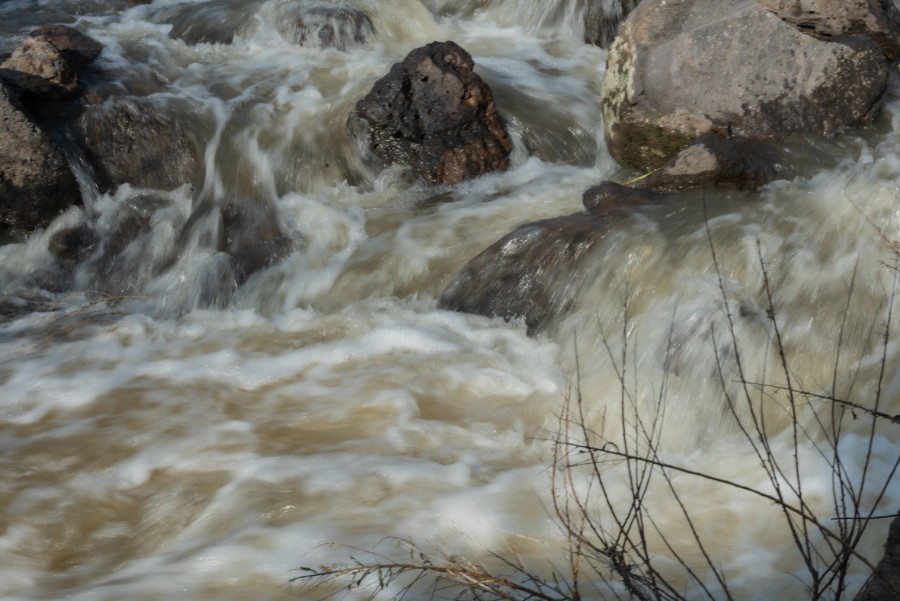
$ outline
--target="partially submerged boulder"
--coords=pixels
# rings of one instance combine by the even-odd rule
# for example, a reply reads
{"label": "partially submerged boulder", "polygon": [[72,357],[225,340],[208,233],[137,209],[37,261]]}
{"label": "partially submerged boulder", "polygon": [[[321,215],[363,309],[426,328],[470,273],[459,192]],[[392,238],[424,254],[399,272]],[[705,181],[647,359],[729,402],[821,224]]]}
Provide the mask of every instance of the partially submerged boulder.
{"label": "partially submerged boulder", "polygon": [[111,191],[125,182],[137,187],[170,190],[187,183],[194,183],[200,154],[196,142],[178,119],[166,112],[165,108],[127,97],[114,97],[103,103],[87,107],[75,126],[89,164],[93,167],[97,184],[101,191]]}
{"label": "partially submerged boulder", "polygon": [[366,13],[356,8],[341,6],[327,2],[311,5],[296,3],[283,4],[279,11],[279,18],[275,25],[285,39],[299,45],[324,48],[331,47],[341,50],[366,44],[374,32],[372,21]]}
{"label": "partially submerged boulder", "polygon": [[104,47],[99,42],[66,25],[43,25],[30,33],[15,50],[12,55],[0,64],[0,77],[17,88],[23,93],[61,98],[76,95],[79,90],[79,70],[97,59]]}
{"label": "partially submerged boulder", "polygon": [[814,132],[829,135],[871,119],[877,109],[889,77],[889,62],[873,39],[860,33],[824,40],[800,32],[754,0],[684,0],[678,3],[661,0],[643,0],[621,27],[609,53],[602,100],[605,133],[611,155],[623,165],[642,170],[660,167],[706,132],[741,139],[775,139],[794,132]]}
{"label": "partially submerged boulder", "polygon": [[506,170],[512,145],[505,127],[496,109],[491,90],[474,71],[474,62],[469,54],[454,42],[433,42],[414,50],[401,62],[394,65],[386,76],[375,83],[371,91],[358,102],[348,124],[350,129],[363,135],[372,153],[387,164],[398,163],[409,167],[431,184],[452,184],[492,172]]}
{"label": "partially submerged boulder", "polygon": [[26,115],[4,85],[0,83],[0,176],[0,224],[30,230],[44,226],[69,206],[81,203],[80,189],[64,154],[57,144]]}
{"label": "partially submerged boulder", "polygon": [[247,26],[245,13],[236,9],[233,0],[209,0],[204,2],[176,5],[162,10],[157,18],[172,25],[169,38],[183,40],[187,45],[205,44],[231,44],[236,34],[242,32]]}

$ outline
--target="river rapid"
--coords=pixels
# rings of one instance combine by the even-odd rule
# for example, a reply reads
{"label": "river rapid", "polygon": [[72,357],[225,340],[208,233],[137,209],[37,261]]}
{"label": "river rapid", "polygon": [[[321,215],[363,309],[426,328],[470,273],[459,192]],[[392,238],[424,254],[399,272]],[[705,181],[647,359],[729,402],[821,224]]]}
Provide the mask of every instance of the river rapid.
{"label": "river rapid", "polygon": [[[582,3],[574,0],[347,0],[371,16],[374,33],[367,45],[342,49],[298,46],[277,27],[283,0],[191,2],[157,0],[143,7],[91,0],[5,0],[0,6],[0,53],[11,52],[23,35],[42,22],[66,22],[105,44],[98,66],[108,86],[179,113],[204,148],[198,183],[166,192],[125,186],[101,195],[85,170],[78,171],[85,200],[33,235],[0,247],[0,521],[0,597],[9,600],[315,600],[330,591],[290,584],[300,568],[368,558],[366,549],[406,558],[387,538],[401,536],[428,552],[492,564],[493,552],[523,562],[537,574],[566,573],[566,540],[554,511],[554,447],[567,401],[583,399],[582,423],[609,449],[635,449],[637,423],[655,424],[654,444],[663,461],[771,493],[773,488],[737,424],[750,410],[727,403],[747,390],[766,420],[763,429],[787,481],[800,481],[809,511],[832,524],[833,450],[826,442],[840,412],[820,397],[800,395],[792,411],[783,386],[900,415],[900,343],[894,299],[900,227],[900,82],[895,74],[882,112],[873,124],[826,141],[812,136],[790,141],[784,176],[758,192],[688,192],[632,214],[607,234],[586,267],[556,279],[577,290],[575,304],[532,337],[522,323],[440,310],[439,295],[466,262],[521,223],[579,212],[582,191],[603,180],[634,178],[611,161],[603,141],[599,100],[606,52],[583,42]],[[510,170],[447,188],[428,187],[396,167],[378,171],[363,162],[345,123],[356,101],[411,49],[436,40],[454,40],[473,55],[477,73],[491,86],[514,143]],[[770,500],[727,485],[675,472],[673,488],[657,477],[643,502],[676,551],[651,536],[650,545],[664,571],[678,552],[717,590],[671,490],[675,489],[736,599],[795,599],[804,594],[806,573],[781,513]],[[858,409],[844,412],[837,448],[848,478],[862,487],[861,512],[887,516],[900,508],[900,485],[891,477],[900,452],[898,427]],[[149,222],[111,261],[86,258],[65,286],[41,286],[55,267],[47,242],[54,233],[88,218],[104,234],[128,211],[148,216]],[[291,244],[281,260],[239,282],[214,235],[225,204],[244,202],[247,233],[262,219],[274,219]],[[189,44],[168,35],[179,19],[237,30],[233,44]],[[626,466],[611,459],[601,471],[614,503],[630,504]],[[590,498],[599,523],[610,513],[587,473],[574,469],[571,489]],[[889,519],[873,520],[858,551],[877,562]],[[867,575],[857,561],[848,579],[852,595]],[[586,584],[585,597],[602,598],[602,592]],[[695,584],[686,583],[689,596],[703,596]]]}

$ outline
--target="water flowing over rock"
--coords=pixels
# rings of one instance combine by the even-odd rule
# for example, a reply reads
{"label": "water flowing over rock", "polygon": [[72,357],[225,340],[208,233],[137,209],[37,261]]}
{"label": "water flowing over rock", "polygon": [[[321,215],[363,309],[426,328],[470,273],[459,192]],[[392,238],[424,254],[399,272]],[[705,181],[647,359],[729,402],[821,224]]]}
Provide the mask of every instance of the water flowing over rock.
{"label": "water flowing over rock", "polygon": [[64,25],[44,25],[31,32],[16,49],[11,56],[0,65],[0,76],[24,92],[30,94],[64,97],[75,95],[79,88],[79,69],[95,61],[102,51],[102,44],[72,28]]}
{"label": "water flowing over rock", "polygon": [[607,49],[615,38],[621,23],[636,6],[640,0],[590,0],[585,10],[584,17],[585,42]]}
{"label": "water flowing over rock", "polygon": [[602,100],[606,137],[611,155],[623,165],[644,170],[662,165],[703,134],[712,132],[741,139],[774,139],[793,132],[814,132],[829,135],[865,122],[875,114],[890,76],[888,62],[878,45],[867,35],[853,34],[823,41],[800,31],[761,6],[756,0],[687,0],[678,3],[644,0],[623,24],[609,54]]}
{"label": "water flowing over rock", "polygon": [[0,83],[0,158],[0,223],[29,230],[44,226],[66,208],[81,201],[79,186],[61,149],[23,112],[4,85]]}
{"label": "water flowing over rock", "polygon": [[169,115],[161,108],[126,97],[117,97],[100,104],[89,106],[75,126],[88,161],[94,167],[97,184],[101,191],[111,190],[124,183],[140,187],[170,190],[187,183],[194,183],[199,159],[195,141],[177,119]]}
{"label": "water flowing over rock", "polygon": [[400,63],[396,63],[385,77],[376,82],[371,91],[358,102],[349,123],[349,129],[363,134],[373,154],[386,163],[399,163],[410,167],[431,184],[452,184],[492,172],[506,170],[512,145],[504,125],[496,110],[491,90],[473,70],[474,62],[467,51],[450,41],[432,43],[414,50]]}
{"label": "water flowing over rock", "polygon": [[233,1],[229,0],[210,0],[205,2],[183,5],[177,5],[163,10],[156,18],[173,25],[168,37],[175,39],[179,39],[190,45],[205,43],[212,44],[231,44],[236,34],[242,31],[247,25],[246,15],[240,11],[232,10]]}
{"label": "water flowing over rock", "polygon": [[332,47],[342,50],[355,46],[366,44],[375,31],[371,19],[362,10],[325,3],[308,6],[291,3],[281,7],[276,25],[282,35],[288,40],[300,45],[325,48]]}

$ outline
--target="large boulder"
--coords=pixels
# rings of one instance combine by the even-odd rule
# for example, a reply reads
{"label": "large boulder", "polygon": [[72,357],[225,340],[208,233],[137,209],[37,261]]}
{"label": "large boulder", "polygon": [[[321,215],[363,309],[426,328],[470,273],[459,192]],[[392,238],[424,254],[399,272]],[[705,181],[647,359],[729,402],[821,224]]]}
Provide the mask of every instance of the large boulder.
{"label": "large boulder", "polygon": [[512,145],[505,127],[496,109],[491,90],[474,71],[474,62],[469,54],[454,42],[433,42],[414,50],[401,62],[394,65],[386,76],[375,83],[371,91],[358,102],[348,124],[351,130],[364,136],[371,152],[385,163],[405,164],[431,184],[451,184],[492,172],[506,170]]}
{"label": "large boulder", "polygon": [[81,203],[80,189],[63,152],[22,110],[4,85],[0,82],[0,224],[30,230],[47,225],[52,219],[69,206]]}
{"label": "large boulder", "polygon": [[96,182],[101,191],[113,190],[124,182],[137,187],[170,190],[195,180],[200,156],[198,144],[190,135],[190,129],[163,107],[127,97],[114,97],[103,103],[87,107],[74,127],[84,150],[88,162],[94,169]]}
{"label": "large boulder", "polygon": [[611,155],[623,165],[643,170],[659,167],[706,132],[741,139],[775,139],[795,132],[814,132],[830,135],[869,120],[876,111],[890,75],[888,60],[871,36],[852,34],[826,40],[810,36],[793,27],[754,0],[685,0],[678,2],[643,0],[624,22],[609,52],[602,99],[605,133]]}
{"label": "large boulder", "polygon": [[75,96],[79,89],[79,70],[94,61],[102,53],[103,46],[97,41],[66,25],[43,25],[30,33],[15,50],[12,55],[0,64],[0,78],[20,89],[23,93],[57,97]]}

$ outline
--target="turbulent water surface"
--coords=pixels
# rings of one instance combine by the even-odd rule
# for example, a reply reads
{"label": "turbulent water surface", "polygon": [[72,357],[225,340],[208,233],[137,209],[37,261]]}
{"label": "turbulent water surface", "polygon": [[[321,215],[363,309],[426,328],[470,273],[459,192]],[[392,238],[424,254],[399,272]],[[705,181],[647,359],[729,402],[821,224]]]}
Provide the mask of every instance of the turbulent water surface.
{"label": "turbulent water surface", "polygon": [[[374,32],[368,44],[337,49],[298,45],[278,22],[289,2],[270,0],[195,3],[158,0],[143,6],[86,0],[5,0],[0,6],[0,52],[8,52],[37,23],[66,21],[105,44],[95,76],[103,88],[139,97],[186,120],[204,152],[194,184],[163,192],[126,185],[101,195],[85,170],[78,171],[86,201],[27,239],[0,247],[0,449],[0,597],[12,600],[298,599],[326,594],[289,584],[300,566],[317,566],[366,556],[343,545],[405,556],[383,538],[404,537],[429,552],[489,562],[492,553],[519,558],[538,574],[566,573],[565,539],[553,510],[554,443],[566,402],[581,393],[586,427],[620,451],[641,438],[635,423],[654,424],[653,439],[663,460],[769,493],[773,491],[726,401],[747,391],[766,420],[762,427],[790,482],[799,478],[808,509],[828,524],[835,513],[829,435],[836,414],[822,398],[803,396],[791,407],[784,386],[900,414],[900,345],[891,311],[900,225],[900,87],[896,78],[877,122],[832,140],[799,139],[785,158],[790,175],[755,193],[688,193],[624,218],[565,281],[577,289],[574,305],[530,338],[524,324],[440,310],[437,299],[460,267],[521,223],[578,212],[582,191],[604,179],[629,180],[604,149],[599,100],[606,51],[581,43],[583,3],[567,0],[347,0],[370,15]],[[493,89],[514,141],[511,170],[448,188],[427,187],[396,167],[378,172],[364,162],[345,124],[355,102],[409,50],[435,40],[454,40],[473,54],[477,71]],[[808,578],[780,513],[767,498],[677,472],[673,481],[708,552],[738,598],[796,599]],[[900,486],[888,481],[900,449],[897,425],[872,426],[864,409],[845,416],[837,450],[849,478],[862,487],[862,511],[886,515],[900,507]],[[148,224],[111,254],[97,250],[63,279],[46,246],[54,233],[88,219],[104,237],[135,212]],[[643,501],[673,549],[652,533],[648,542],[664,571],[676,554],[698,566],[703,558],[668,484],[657,477]],[[276,262],[243,278],[233,258],[264,222],[276,224],[286,241]],[[231,44],[188,44],[169,33],[186,22],[237,32]],[[611,460],[601,471],[614,504],[629,505],[624,466]],[[877,562],[888,520],[875,520],[858,548]],[[611,512],[577,469],[570,488],[589,497],[599,523]],[[217,229],[239,205],[237,247],[224,247]],[[861,585],[865,570],[851,569],[850,591]]]}

